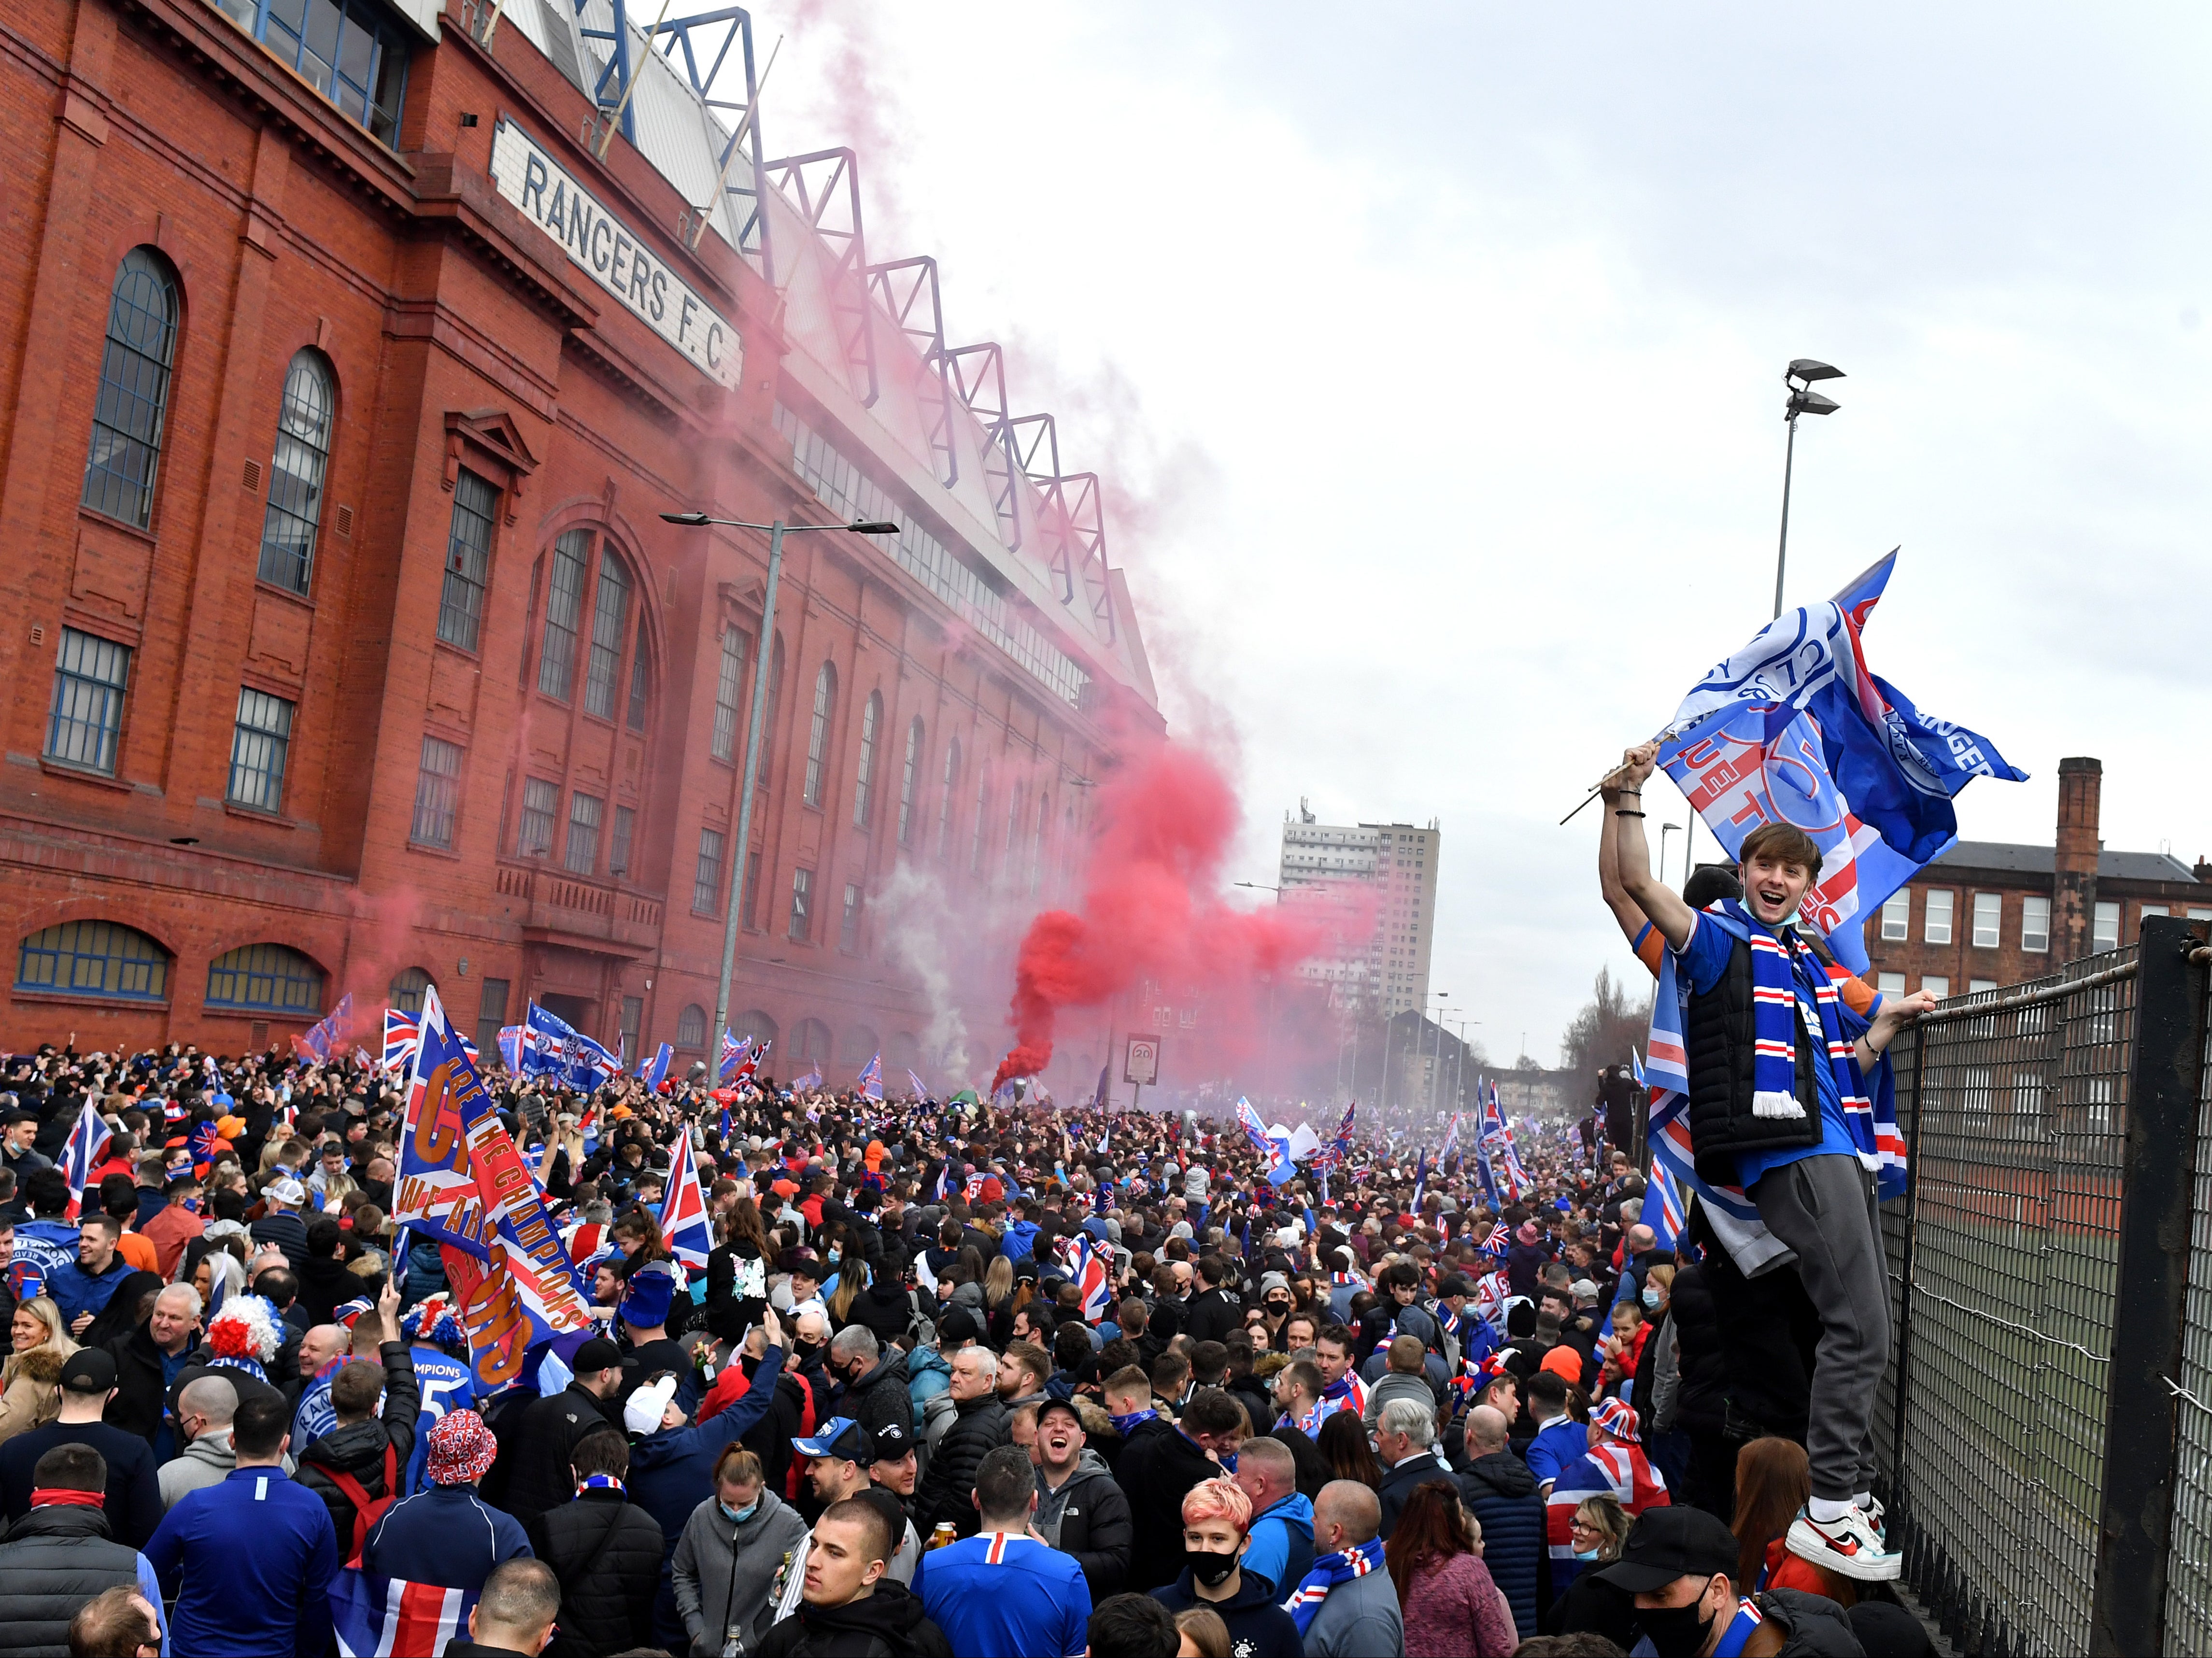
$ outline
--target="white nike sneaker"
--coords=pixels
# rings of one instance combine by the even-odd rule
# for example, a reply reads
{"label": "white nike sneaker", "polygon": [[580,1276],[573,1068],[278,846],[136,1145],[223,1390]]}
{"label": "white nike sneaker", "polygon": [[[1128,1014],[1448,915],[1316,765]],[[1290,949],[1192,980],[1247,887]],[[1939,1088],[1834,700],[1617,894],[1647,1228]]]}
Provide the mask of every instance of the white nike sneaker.
{"label": "white nike sneaker", "polygon": [[1874,1517],[1856,1503],[1841,1520],[1832,1522],[1817,1521],[1811,1518],[1808,1508],[1800,1509],[1787,1534],[1786,1546],[1790,1552],[1819,1566],[1859,1582],[1888,1582],[1899,1577],[1903,1557],[1886,1550],[1885,1539]]}

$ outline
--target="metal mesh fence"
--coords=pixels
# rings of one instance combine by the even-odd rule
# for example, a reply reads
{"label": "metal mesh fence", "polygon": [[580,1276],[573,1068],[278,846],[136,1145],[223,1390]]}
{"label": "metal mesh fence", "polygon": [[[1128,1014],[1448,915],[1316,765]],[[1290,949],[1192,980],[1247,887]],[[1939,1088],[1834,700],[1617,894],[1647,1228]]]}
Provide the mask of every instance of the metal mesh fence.
{"label": "metal mesh fence", "polygon": [[1894,1292],[1896,1363],[1881,1396],[1875,1430],[1887,1461],[1893,1540],[1905,1546],[1912,1582],[1965,1647],[1986,1652],[2078,1653],[2088,1646],[2118,1234],[2121,1159],[2135,1006],[2132,950],[2086,959],[2049,978],[1952,1002],[1903,1041],[1898,1054],[1899,1122],[1912,1151],[1912,1193],[1883,1217]]}
{"label": "metal mesh fence", "polygon": [[[2209,1035],[2200,1058],[2191,1215],[2175,1453],[2174,1488],[2166,1610],[2167,1650],[2179,1653],[2212,1653],[2212,1035]],[[2212,1005],[2201,1008],[2200,1029],[2212,1034]]]}

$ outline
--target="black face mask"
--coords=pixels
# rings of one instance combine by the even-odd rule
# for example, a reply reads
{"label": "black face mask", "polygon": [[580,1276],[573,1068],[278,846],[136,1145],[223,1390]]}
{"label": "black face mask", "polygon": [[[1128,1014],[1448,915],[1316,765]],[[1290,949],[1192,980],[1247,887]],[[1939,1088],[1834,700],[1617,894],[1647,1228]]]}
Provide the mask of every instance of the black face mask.
{"label": "black face mask", "polygon": [[1662,1609],[1637,1608],[1633,1615],[1661,1658],[1694,1658],[1702,1649],[1714,1618],[1704,1609],[1704,1589],[1698,1600],[1684,1606]]}
{"label": "black face mask", "polygon": [[1287,1315],[1290,1309],[1290,1302],[1277,1300],[1270,1300],[1265,1303],[1267,1311],[1272,1315],[1280,1317]]}
{"label": "black face mask", "polygon": [[823,1343],[794,1340],[793,1345],[793,1351],[797,1360],[802,1363],[810,1363],[823,1349]]}
{"label": "black face mask", "polygon": [[1186,1546],[1183,1552],[1184,1564],[1190,1570],[1194,1582],[1208,1588],[1218,1588],[1238,1567],[1240,1557],[1237,1552],[1222,1553],[1204,1550],[1195,1550]]}

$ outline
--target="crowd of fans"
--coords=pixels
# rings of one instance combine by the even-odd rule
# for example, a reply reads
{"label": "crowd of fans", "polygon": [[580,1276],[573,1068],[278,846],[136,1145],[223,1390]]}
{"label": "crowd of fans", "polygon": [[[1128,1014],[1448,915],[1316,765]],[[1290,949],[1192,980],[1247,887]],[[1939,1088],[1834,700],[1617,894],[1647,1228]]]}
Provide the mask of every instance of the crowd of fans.
{"label": "crowd of fans", "polygon": [[[538,1179],[605,1331],[494,1389],[479,1380],[446,1256],[391,1224],[403,1102],[398,1083],[352,1064],[47,1048],[9,1061],[0,1130],[0,1245],[11,1347],[0,1376],[0,1652],[314,1657],[338,1649],[349,1573],[388,1598],[387,1651],[478,1655],[951,1655],[975,1658],[1454,1655],[1919,1654],[1927,1637],[1889,1593],[1793,1554],[1788,1536],[1808,1492],[1803,1345],[1784,1339],[1752,1375],[1721,1339],[1696,1216],[1677,1249],[1656,1248],[1638,1175],[1594,1132],[1523,1135],[1528,1187],[1487,1204],[1475,1163],[1358,1126],[1346,1156],[1278,1185],[1236,1125],[1138,1113],[873,1100],[774,1087],[623,1082],[587,1097],[489,1071],[503,1121]],[[716,1242],[703,1268],[678,1262],[659,1222],[673,1149],[689,1137]],[[74,1219],[63,1145],[89,1099],[112,1131]],[[467,1608],[457,1628],[402,1620],[402,1602]]]}

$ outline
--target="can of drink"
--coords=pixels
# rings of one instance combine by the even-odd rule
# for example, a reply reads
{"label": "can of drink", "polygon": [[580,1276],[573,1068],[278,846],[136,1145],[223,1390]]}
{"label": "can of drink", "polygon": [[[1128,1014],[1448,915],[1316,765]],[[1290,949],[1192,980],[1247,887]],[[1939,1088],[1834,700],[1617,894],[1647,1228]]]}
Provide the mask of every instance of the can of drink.
{"label": "can of drink", "polygon": [[943,1547],[957,1541],[957,1529],[951,1521],[940,1521],[933,1528],[925,1552]]}

